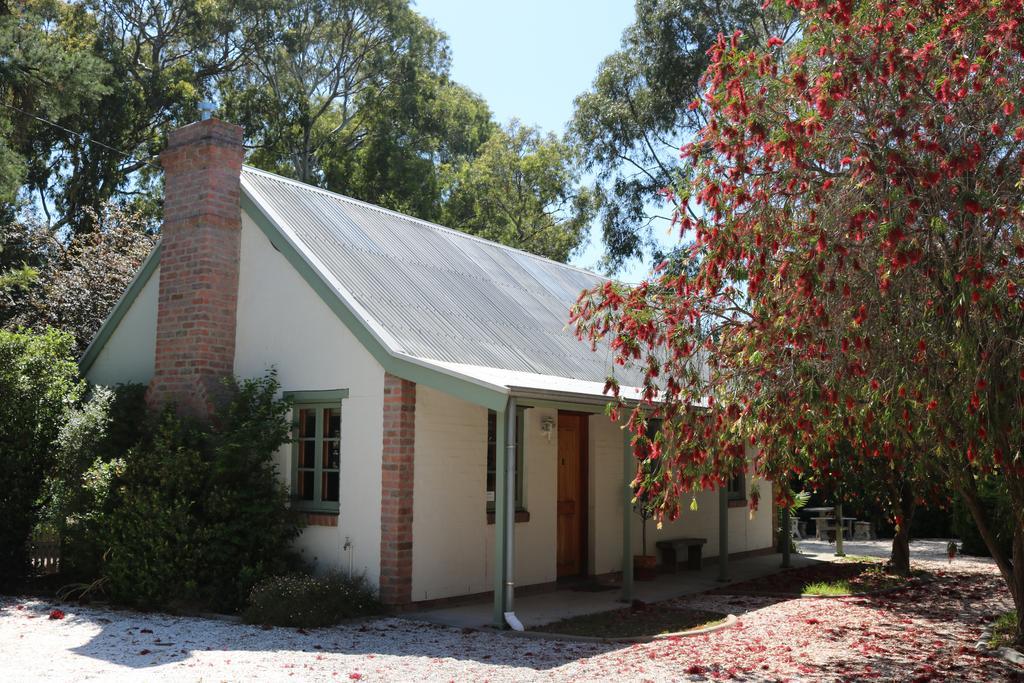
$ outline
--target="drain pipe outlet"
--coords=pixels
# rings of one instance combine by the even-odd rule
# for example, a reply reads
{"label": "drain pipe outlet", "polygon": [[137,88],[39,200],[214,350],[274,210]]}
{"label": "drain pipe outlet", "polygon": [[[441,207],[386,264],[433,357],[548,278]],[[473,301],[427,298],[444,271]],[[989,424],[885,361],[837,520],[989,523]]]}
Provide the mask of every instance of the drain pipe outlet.
{"label": "drain pipe outlet", "polygon": [[511,629],[521,632],[525,630],[524,626],[521,622],[517,617],[514,612],[505,612],[504,615],[505,620]]}

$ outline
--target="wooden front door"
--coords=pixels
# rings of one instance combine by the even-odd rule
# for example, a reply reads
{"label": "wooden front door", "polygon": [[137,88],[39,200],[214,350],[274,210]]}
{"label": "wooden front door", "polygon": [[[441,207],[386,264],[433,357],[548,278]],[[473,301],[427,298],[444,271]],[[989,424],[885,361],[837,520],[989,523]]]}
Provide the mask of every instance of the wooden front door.
{"label": "wooden front door", "polygon": [[587,415],[559,411],[558,418],[557,514],[557,574],[559,578],[584,574],[586,570],[587,490]]}

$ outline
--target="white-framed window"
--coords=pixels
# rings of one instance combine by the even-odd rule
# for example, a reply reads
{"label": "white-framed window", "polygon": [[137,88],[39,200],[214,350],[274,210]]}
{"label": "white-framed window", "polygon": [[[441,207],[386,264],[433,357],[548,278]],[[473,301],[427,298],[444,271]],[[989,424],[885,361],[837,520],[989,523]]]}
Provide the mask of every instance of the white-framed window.
{"label": "white-framed window", "polygon": [[318,512],[336,513],[339,508],[341,484],[341,446],[342,400],[347,397],[347,390],[286,392],[286,396],[292,399],[293,432],[292,453],[292,495],[295,506],[299,509]]}

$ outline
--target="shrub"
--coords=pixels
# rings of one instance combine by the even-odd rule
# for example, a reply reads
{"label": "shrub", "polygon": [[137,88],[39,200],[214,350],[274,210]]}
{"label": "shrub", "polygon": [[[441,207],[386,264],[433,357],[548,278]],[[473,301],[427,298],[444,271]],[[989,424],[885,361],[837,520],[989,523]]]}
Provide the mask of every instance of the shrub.
{"label": "shrub", "polygon": [[333,625],[346,618],[379,614],[382,610],[373,589],[363,576],[350,577],[336,573],[320,578],[299,574],[289,574],[265,579],[254,587],[249,597],[249,605],[243,615],[247,623],[309,628]]}
{"label": "shrub", "polygon": [[42,522],[56,531],[61,541],[61,574],[66,579],[90,581],[99,576],[101,557],[105,549],[101,537],[102,525],[112,511],[117,499],[111,492],[116,476],[124,471],[126,452],[140,441],[147,432],[147,417],[144,399],[145,385],[125,384],[112,388],[94,387],[87,401],[69,412],[54,443],[54,466],[47,480],[46,501]]}
{"label": "shrub", "polygon": [[52,329],[40,334],[0,331],[0,521],[0,585],[13,582],[24,576],[27,568],[26,542],[38,521],[42,505],[44,480],[54,462],[53,443],[67,414],[82,393],[83,385],[78,379],[78,369],[71,352],[74,341],[70,335]]}
{"label": "shrub", "polygon": [[229,398],[216,410],[211,427],[177,417],[170,407],[157,416],[155,432],[126,453],[122,470],[115,474],[111,509],[103,521],[103,539],[106,549],[102,571],[113,599],[144,607],[200,606],[229,611],[242,607],[253,585],[266,577],[288,571],[293,563],[289,546],[300,530],[299,517],[288,509],[288,494],[273,462],[274,452],[289,439],[288,403],[274,398],[279,387],[273,373],[264,379],[227,382]]}

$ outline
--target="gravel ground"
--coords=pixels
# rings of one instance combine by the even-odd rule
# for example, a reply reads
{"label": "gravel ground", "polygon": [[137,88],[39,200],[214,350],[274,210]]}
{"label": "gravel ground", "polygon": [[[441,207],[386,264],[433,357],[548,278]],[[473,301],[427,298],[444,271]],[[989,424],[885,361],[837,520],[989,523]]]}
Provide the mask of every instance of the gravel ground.
{"label": "gravel ground", "polygon": [[[264,629],[224,621],[50,604],[28,599],[0,598],[0,681],[127,680],[391,680],[490,680],[745,680],[901,680],[1024,681],[1024,669],[976,653],[973,646],[990,615],[1009,606],[1009,599],[991,563],[960,557],[951,565],[932,559],[916,563],[938,576],[931,585],[874,598],[810,599],[782,600],[724,595],[693,595],[679,600],[687,606],[731,612],[740,617],[738,626],[707,635],[628,646],[541,641],[432,625],[393,618],[318,630]],[[63,619],[48,618],[55,606],[66,612]]]}

